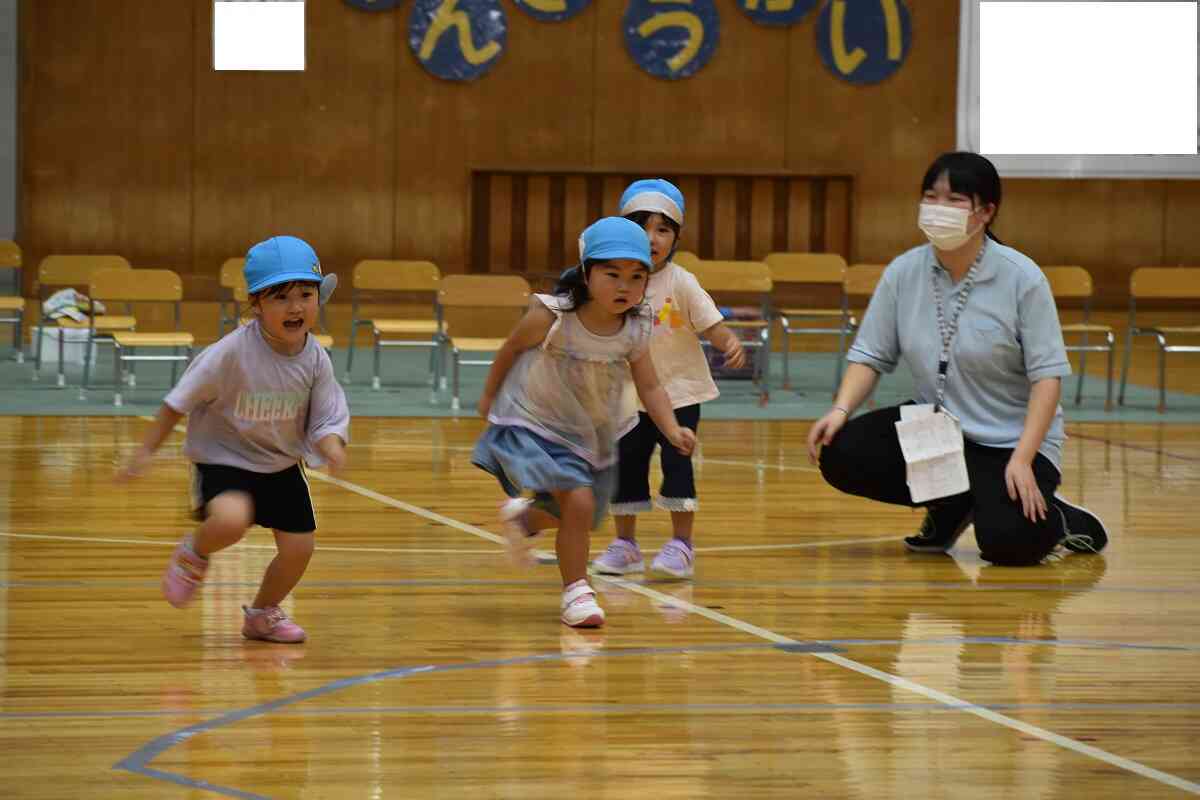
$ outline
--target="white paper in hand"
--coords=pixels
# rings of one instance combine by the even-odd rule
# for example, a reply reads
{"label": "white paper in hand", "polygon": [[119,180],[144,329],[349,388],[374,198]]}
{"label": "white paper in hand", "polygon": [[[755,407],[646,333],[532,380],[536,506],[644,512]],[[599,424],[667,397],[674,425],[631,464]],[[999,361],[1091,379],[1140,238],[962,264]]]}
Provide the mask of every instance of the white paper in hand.
{"label": "white paper in hand", "polygon": [[965,461],[963,440],[959,421],[946,411],[922,414],[918,405],[908,416],[895,424],[899,441],[907,465],[907,480],[913,502],[918,503],[962,493],[969,490],[970,486]]}

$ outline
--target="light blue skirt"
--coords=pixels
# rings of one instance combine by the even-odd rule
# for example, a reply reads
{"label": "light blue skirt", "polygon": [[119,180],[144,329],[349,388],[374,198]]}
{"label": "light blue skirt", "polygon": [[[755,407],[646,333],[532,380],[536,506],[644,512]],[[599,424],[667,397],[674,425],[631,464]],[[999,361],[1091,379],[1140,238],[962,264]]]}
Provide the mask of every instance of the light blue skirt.
{"label": "light blue skirt", "polygon": [[562,445],[550,441],[525,428],[515,426],[489,425],[477,442],[472,454],[472,463],[496,477],[505,493],[511,497],[518,497],[527,492],[533,492],[535,506],[560,519],[561,510],[550,492],[589,487],[593,490],[595,506],[592,528],[597,528],[606,515],[615,486],[616,470],[615,465],[599,470],[594,469],[588,462]]}

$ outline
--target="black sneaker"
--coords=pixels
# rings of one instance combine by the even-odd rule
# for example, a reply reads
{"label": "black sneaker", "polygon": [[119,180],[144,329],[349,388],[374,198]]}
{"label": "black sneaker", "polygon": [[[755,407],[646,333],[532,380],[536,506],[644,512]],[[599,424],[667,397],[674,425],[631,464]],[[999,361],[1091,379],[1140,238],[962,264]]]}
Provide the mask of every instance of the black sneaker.
{"label": "black sneaker", "polygon": [[1067,501],[1060,494],[1055,494],[1050,503],[1062,513],[1064,528],[1064,534],[1059,543],[1067,549],[1077,553],[1099,553],[1105,548],[1108,542],[1107,532],[1102,522],[1094,513],[1083,507],[1074,505]]}
{"label": "black sneaker", "polygon": [[910,552],[927,553],[944,553],[951,549],[973,519],[973,513],[968,509],[964,514],[959,504],[949,505],[932,505],[926,508],[926,513],[918,535],[904,538],[904,545]]}

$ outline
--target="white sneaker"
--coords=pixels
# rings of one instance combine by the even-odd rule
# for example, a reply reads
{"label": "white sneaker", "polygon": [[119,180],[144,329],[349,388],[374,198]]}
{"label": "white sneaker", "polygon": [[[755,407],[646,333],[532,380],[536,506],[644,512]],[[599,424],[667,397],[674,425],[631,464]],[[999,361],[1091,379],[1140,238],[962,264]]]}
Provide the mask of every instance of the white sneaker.
{"label": "white sneaker", "polygon": [[596,601],[596,596],[591,586],[586,581],[582,580],[574,583],[563,591],[561,606],[562,610],[561,619],[563,623],[571,627],[580,628],[593,628],[603,626],[605,619],[605,613]]}
{"label": "white sneaker", "polygon": [[533,551],[533,541],[536,531],[530,530],[525,520],[526,513],[532,504],[532,500],[524,498],[513,498],[501,504],[499,514],[508,554],[510,559],[515,566],[526,568],[531,567],[537,562]]}

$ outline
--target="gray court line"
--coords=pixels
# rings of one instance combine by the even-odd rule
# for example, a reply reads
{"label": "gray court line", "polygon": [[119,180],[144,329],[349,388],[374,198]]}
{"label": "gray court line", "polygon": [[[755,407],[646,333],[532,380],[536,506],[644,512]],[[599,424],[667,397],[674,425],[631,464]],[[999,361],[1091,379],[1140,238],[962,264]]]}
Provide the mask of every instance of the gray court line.
{"label": "gray court line", "polygon": [[[397,715],[434,716],[522,714],[527,715],[571,713],[617,714],[639,712],[684,713],[741,712],[814,713],[847,710],[865,710],[885,712],[943,712],[957,709],[937,703],[720,703],[648,704],[598,704],[523,706],[401,706],[327,707],[308,709],[281,709],[274,712],[276,716],[314,717],[321,716],[393,714]],[[1200,703],[1078,703],[988,703],[979,705],[995,710],[1028,710],[1130,712],[1200,712]],[[154,719],[197,715],[210,712],[182,709],[166,711],[70,711],[48,712],[0,712],[0,720],[81,719]],[[563,655],[566,660],[591,656]]]}

